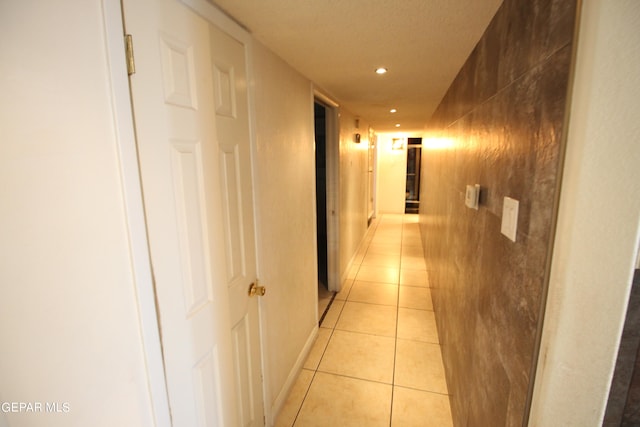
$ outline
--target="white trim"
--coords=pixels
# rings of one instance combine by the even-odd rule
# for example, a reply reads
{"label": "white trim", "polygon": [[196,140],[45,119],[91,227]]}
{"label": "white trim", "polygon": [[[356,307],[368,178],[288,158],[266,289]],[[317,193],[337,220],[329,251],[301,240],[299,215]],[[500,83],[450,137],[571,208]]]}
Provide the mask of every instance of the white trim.
{"label": "white trim", "polygon": [[[378,173],[377,175],[378,167],[378,136],[375,130],[370,130],[369,141],[370,145],[373,139],[374,146],[373,149],[373,164],[369,166],[372,168],[373,180],[373,185],[372,192],[369,196],[373,198],[372,205],[372,211],[367,213],[368,221],[368,226],[370,226],[371,222],[377,215],[377,189]],[[367,208],[368,206],[368,200],[367,202]]]}
{"label": "white trim", "polygon": [[327,160],[326,164],[327,172],[327,233],[328,239],[327,243],[328,253],[327,263],[328,273],[328,290],[336,292],[340,291],[342,286],[340,264],[341,259],[340,254],[340,216],[341,212],[340,199],[340,134],[339,111],[338,107],[329,107],[326,114],[327,136],[326,144],[327,150]]}
{"label": "white trim", "polygon": [[640,235],[640,172],[637,166],[640,153],[637,137],[640,133],[640,126],[638,121],[640,86],[637,75],[640,58],[634,54],[640,46],[640,34],[637,30],[640,19],[640,8],[634,0],[615,2],[598,0],[580,2],[579,32],[567,133],[566,156],[562,172],[562,182],[543,328],[528,426],[601,426],[605,412],[629,299]]}
{"label": "white trim", "polygon": [[374,222],[374,219],[377,219],[377,214],[372,220],[363,236],[360,241],[356,250],[348,261],[347,266],[341,276],[341,281],[343,284],[350,280],[349,275],[350,271],[354,265],[359,259],[361,262],[361,252],[367,249],[372,237],[371,235],[374,233],[378,226],[377,222]]}
{"label": "white trim", "polygon": [[207,20],[232,37],[245,44],[249,44],[251,40],[251,35],[247,30],[234,21],[225,13],[212,4],[204,0],[178,0],[182,3]]}
{"label": "white trim", "polygon": [[275,424],[275,417],[280,413],[295,382],[304,366],[304,364],[317,338],[319,330],[319,326],[316,324],[310,334],[284,384],[280,392],[276,398],[271,408],[271,413],[274,418],[267,417],[268,426]]}
{"label": "white trim", "polygon": [[[317,174],[314,174],[314,185],[310,190],[312,194],[313,208],[315,227],[315,231],[312,237],[312,243],[314,250],[316,262],[315,269],[315,277],[319,277],[318,260],[319,260],[318,243],[317,223],[318,221],[318,203],[317,182],[316,184]],[[309,82],[310,96],[312,101],[309,106],[310,125],[314,136],[312,141],[313,145],[314,156],[317,149],[315,137],[315,105],[317,101],[314,91],[312,82]],[[318,292],[315,292],[315,320],[317,324],[320,319],[320,315],[318,303]],[[314,281],[314,287],[317,287],[317,283]]]}
{"label": "white trim", "polygon": [[339,108],[339,106],[338,102],[328,95],[327,95],[318,88],[314,86],[313,91],[314,98],[316,98],[328,106],[334,108]]}
{"label": "white trim", "polygon": [[315,88],[313,88],[313,103],[317,102],[325,106],[326,110],[326,182],[327,189],[326,196],[327,240],[327,286],[329,291],[339,292],[342,286],[340,266],[340,144],[339,108],[338,104]]}
{"label": "white trim", "polygon": [[137,153],[124,47],[122,11],[120,0],[103,0],[106,47],[108,54],[108,62],[114,125],[119,157],[121,178],[131,257],[131,266],[134,279],[139,314],[140,330],[145,361],[154,425],[161,427],[171,427],[171,422],[160,337],[155,304],[155,297],[148,245]]}
{"label": "white trim", "polygon": [[[253,197],[255,241],[256,265],[256,270],[257,278],[262,277],[262,272],[259,253],[261,235],[258,206],[259,192],[260,187],[256,181],[257,161],[257,141],[255,95],[253,55],[253,39],[248,33],[245,42],[245,51],[247,86],[250,142]],[[261,357],[261,364],[263,392],[263,407],[265,420],[269,420],[273,417],[272,410],[272,395],[270,386],[271,382],[270,372],[268,368],[270,361],[267,349],[267,338],[268,324],[267,309],[268,299],[260,298],[258,303],[259,305]]]}

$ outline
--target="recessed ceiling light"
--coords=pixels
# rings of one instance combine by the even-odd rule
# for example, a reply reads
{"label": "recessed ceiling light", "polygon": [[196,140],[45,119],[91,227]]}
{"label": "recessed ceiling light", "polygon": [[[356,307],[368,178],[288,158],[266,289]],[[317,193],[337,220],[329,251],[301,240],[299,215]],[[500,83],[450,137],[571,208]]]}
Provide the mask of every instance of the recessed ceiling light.
{"label": "recessed ceiling light", "polygon": [[398,123],[399,124],[395,124],[395,127],[398,127],[402,126]]}
{"label": "recessed ceiling light", "polygon": [[390,113],[396,113],[397,111],[397,109],[393,108],[390,110]]}
{"label": "recessed ceiling light", "polygon": [[388,72],[387,68],[381,67],[380,67],[375,70],[375,72],[378,74],[384,74]]}

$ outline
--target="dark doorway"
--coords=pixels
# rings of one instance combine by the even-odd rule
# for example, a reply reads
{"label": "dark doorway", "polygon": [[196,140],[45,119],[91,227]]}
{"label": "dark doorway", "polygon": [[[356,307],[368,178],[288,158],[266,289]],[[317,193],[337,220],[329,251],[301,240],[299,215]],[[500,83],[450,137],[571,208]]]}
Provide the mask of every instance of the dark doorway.
{"label": "dark doorway", "polygon": [[318,273],[319,291],[322,291],[322,287],[328,291],[328,272],[327,249],[327,162],[326,147],[327,125],[327,113],[325,105],[315,102],[314,107],[315,137],[316,181],[317,238],[318,268]]}
{"label": "dark doorway", "polygon": [[419,213],[420,180],[421,166],[421,148],[422,138],[408,138],[407,162],[406,179],[405,213]]}

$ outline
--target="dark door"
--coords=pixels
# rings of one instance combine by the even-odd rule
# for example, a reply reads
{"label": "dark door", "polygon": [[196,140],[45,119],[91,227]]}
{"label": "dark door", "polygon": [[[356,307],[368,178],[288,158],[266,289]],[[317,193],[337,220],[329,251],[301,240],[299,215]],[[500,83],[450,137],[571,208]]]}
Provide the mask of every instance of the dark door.
{"label": "dark door", "polygon": [[327,158],[326,153],[326,107],[318,103],[314,103],[315,139],[316,177],[316,198],[317,220],[317,242],[318,264],[318,283],[326,288],[328,287],[327,248],[327,193],[326,189],[327,173],[326,162]]}
{"label": "dark door", "polygon": [[405,213],[419,213],[420,180],[421,158],[421,138],[409,138],[408,141],[407,161],[406,182]]}

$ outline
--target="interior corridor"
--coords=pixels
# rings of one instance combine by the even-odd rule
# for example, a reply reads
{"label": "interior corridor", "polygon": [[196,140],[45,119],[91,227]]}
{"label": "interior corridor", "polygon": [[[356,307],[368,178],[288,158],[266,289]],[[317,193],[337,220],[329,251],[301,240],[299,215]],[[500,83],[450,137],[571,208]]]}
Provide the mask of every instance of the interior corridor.
{"label": "interior corridor", "polygon": [[276,422],[276,426],[402,426],[443,427],[452,426],[448,394],[426,268],[422,249],[417,215],[394,215],[384,214],[372,223],[341,292],[335,298],[321,324],[317,339],[291,392]]}

